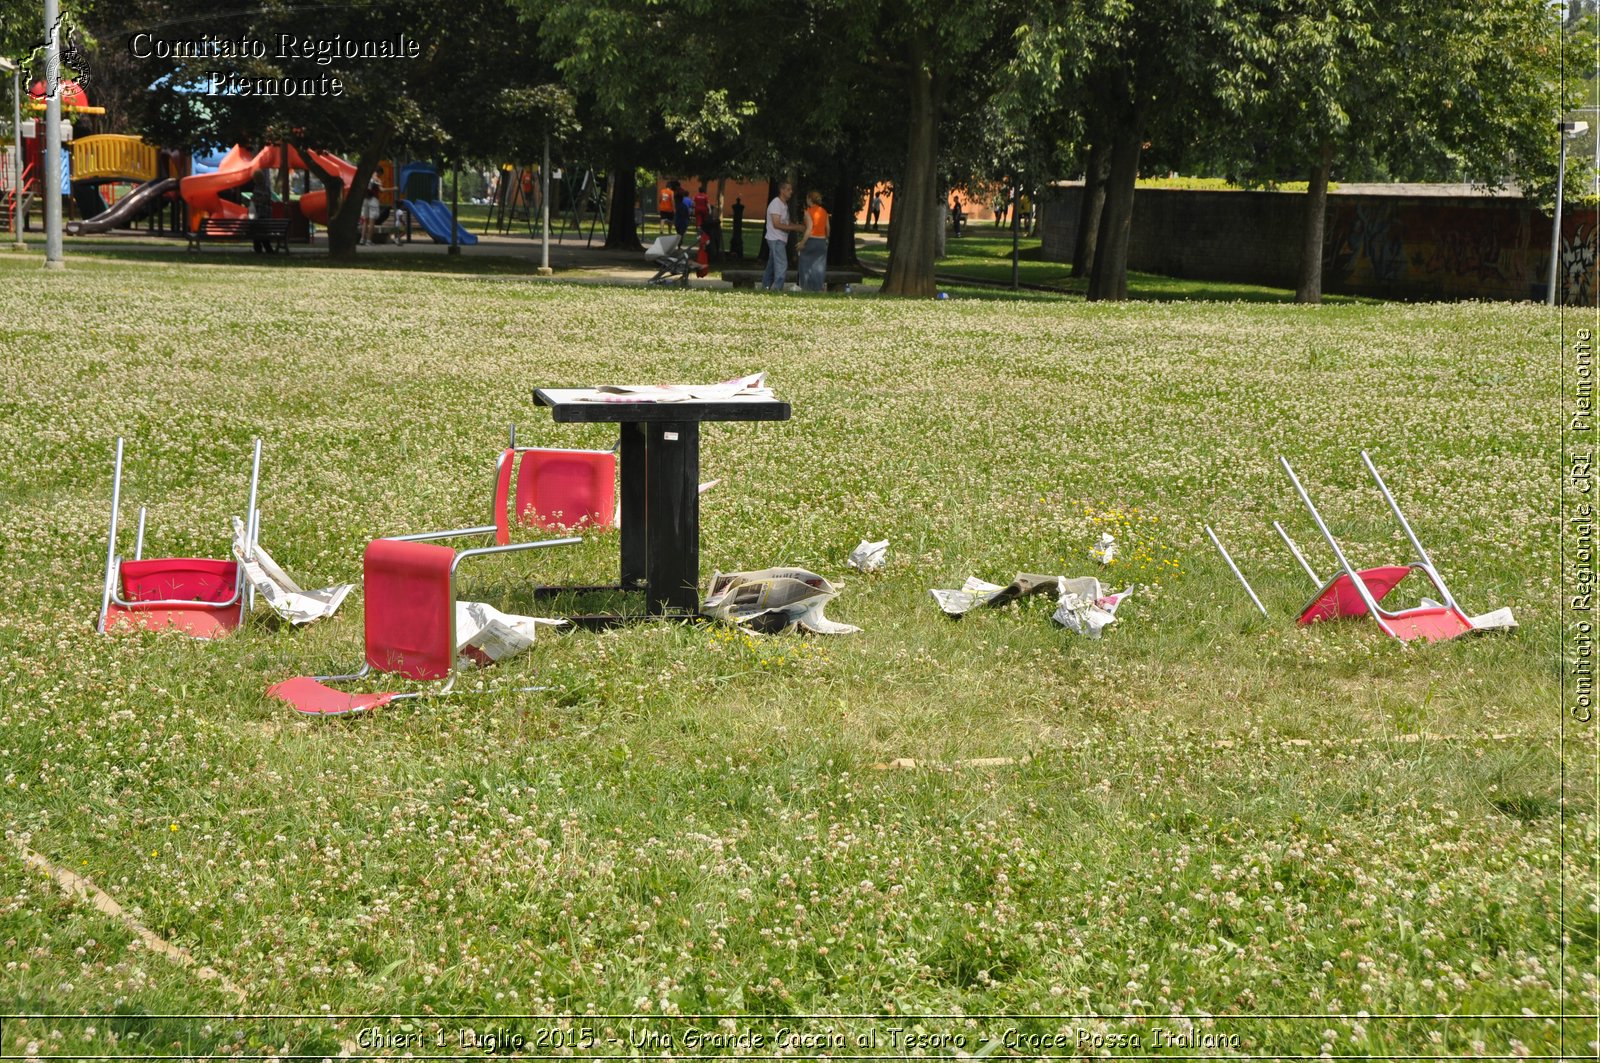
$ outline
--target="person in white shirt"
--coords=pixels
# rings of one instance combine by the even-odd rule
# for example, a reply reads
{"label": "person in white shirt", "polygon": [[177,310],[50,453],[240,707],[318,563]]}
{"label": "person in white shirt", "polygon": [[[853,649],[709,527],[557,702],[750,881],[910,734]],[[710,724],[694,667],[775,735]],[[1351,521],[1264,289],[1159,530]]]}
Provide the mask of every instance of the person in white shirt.
{"label": "person in white shirt", "polygon": [[788,232],[802,232],[806,226],[788,221],[788,204],[793,192],[792,183],[785,181],[780,183],[777,195],[767,205],[765,237],[769,253],[762,284],[766,290],[782,292],[786,278],[788,259]]}

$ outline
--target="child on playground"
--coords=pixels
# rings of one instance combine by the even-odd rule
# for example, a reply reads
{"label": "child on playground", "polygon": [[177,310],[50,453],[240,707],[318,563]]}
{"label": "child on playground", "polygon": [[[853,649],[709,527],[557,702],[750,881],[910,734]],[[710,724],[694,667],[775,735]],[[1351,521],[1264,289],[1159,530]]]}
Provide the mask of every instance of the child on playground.
{"label": "child on playground", "polygon": [[374,241],[375,231],[379,220],[381,209],[379,198],[381,187],[377,180],[373,180],[369,185],[362,203],[360,222],[361,232],[360,245],[371,245]]}

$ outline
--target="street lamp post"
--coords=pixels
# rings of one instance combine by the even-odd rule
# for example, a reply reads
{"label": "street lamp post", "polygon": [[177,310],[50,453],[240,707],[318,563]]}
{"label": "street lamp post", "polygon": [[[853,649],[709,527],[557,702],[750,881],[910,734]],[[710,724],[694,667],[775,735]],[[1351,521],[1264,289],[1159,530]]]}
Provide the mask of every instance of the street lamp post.
{"label": "street lamp post", "polygon": [[1560,238],[1564,191],[1564,175],[1568,140],[1583,134],[1589,128],[1586,122],[1563,121],[1557,125],[1561,137],[1558,170],[1558,179],[1555,201],[1550,261],[1547,288],[1547,305],[1556,306],[1560,248]]}
{"label": "street lamp post", "polygon": [[46,102],[43,183],[43,195],[45,211],[46,268],[59,269],[64,267],[62,246],[61,187],[61,54],[59,0],[44,0],[44,20],[46,36],[45,86]]}

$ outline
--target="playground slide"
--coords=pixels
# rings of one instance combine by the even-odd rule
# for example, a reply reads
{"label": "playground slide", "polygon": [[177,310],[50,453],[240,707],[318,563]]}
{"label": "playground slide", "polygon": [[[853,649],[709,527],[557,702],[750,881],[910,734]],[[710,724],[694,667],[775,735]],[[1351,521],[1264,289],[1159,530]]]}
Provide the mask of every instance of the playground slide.
{"label": "playground slide", "polygon": [[[451,211],[441,203],[416,200],[399,200],[399,207],[410,212],[417,221],[436,243],[449,243],[452,223]],[[454,225],[458,245],[475,245],[479,237],[459,225]]]}
{"label": "playground slide", "polygon": [[243,218],[248,216],[248,209],[241,204],[220,198],[220,193],[249,184],[252,180],[256,171],[264,165],[270,165],[268,157],[275,149],[267,148],[253,156],[237,143],[222,159],[215,172],[181,178],[180,193],[188,205],[191,229],[197,230],[203,217]]}
{"label": "playground slide", "polygon": [[159,205],[165,195],[179,186],[178,180],[173,178],[159,178],[141,184],[111,207],[89,219],[67,223],[65,230],[70,235],[102,233],[137,220]]}

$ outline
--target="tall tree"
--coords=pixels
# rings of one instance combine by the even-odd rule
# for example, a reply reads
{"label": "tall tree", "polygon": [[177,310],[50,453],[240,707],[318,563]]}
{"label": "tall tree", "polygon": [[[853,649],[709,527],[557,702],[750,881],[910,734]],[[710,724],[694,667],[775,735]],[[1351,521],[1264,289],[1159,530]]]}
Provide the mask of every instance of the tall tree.
{"label": "tall tree", "polygon": [[1325,219],[1330,178],[1341,166],[1373,162],[1395,177],[1467,179],[1495,188],[1516,182],[1535,190],[1553,179],[1557,141],[1554,124],[1572,99],[1563,97],[1559,74],[1561,11],[1544,0],[1499,0],[1491,5],[1458,0],[1393,0],[1377,7],[1362,0],[1263,0],[1252,8],[1254,46],[1245,50],[1242,118],[1230,143],[1240,175],[1252,183],[1269,184],[1296,175],[1308,180],[1295,300],[1312,304],[1321,301]]}

